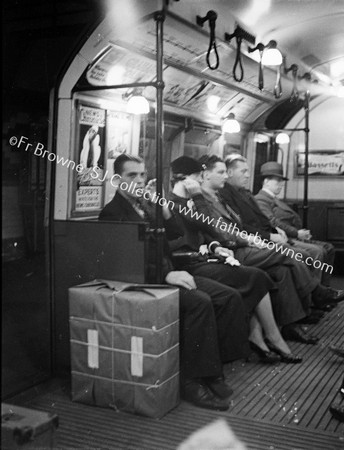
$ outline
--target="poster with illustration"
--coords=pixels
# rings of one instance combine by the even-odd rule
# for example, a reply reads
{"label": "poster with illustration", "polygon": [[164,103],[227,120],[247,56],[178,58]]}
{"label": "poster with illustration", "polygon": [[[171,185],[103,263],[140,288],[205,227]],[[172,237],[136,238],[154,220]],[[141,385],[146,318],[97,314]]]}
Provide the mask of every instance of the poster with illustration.
{"label": "poster with illustration", "polygon": [[[123,153],[133,153],[137,152],[140,121],[131,114],[129,114],[123,111],[107,110],[106,123],[106,153],[107,165],[105,169],[105,181],[104,204],[108,203],[113,197],[117,188],[116,184],[112,182],[114,163],[118,156]],[[137,136],[135,140],[134,125],[136,119],[138,129],[135,131]]]}
{"label": "poster with illustration", "polygon": [[132,115],[122,112],[112,111],[107,111],[107,143],[108,159],[116,159],[119,154],[124,153],[130,153],[131,151]]}
{"label": "poster with illustration", "polygon": [[84,211],[86,212],[102,208],[102,192],[103,176],[105,161],[105,133],[106,111],[96,107],[79,104],[77,112],[78,116],[77,131],[77,141],[76,139],[77,150],[76,154],[80,170],[77,171],[76,178],[76,182],[75,211]]}

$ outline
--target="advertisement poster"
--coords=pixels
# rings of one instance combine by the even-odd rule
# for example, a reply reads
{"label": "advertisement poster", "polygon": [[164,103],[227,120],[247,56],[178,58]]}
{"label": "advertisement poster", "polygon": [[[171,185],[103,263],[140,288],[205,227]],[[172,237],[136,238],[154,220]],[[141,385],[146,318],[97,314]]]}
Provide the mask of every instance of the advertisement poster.
{"label": "advertisement poster", "polygon": [[[310,152],[308,158],[308,170],[309,176],[331,176],[336,177],[344,175],[344,151],[330,150],[320,150],[318,151]],[[305,154],[301,152],[297,154],[297,162],[296,166],[297,168],[296,175],[300,176],[304,175],[305,163]]]}
{"label": "advertisement poster", "polygon": [[76,195],[76,204],[75,211],[88,211],[96,209],[100,209],[102,206],[102,186],[82,186],[77,190]]}
{"label": "advertisement poster", "polygon": [[122,153],[130,153],[131,143],[132,121],[130,114],[125,113],[121,112],[112,111],[108,111],[107,116],[107,145],[108,155],[107,155],[109,159],[116,159],[117,156]]}
{"label": "advertisement poster", "polygon": [[106,125],[106,155],[107,159],[106,176],[104,198],[105,204],[109,202],[113,197],[116,191],[116,186],[110,181],[114,171],[114,161],[121,153],[132,153],[133,145],[133,119],[132,115],[121,111],[107,110]]}
{"label": "advertisement poster", "polygon": [[106,111],[96,107],[83,105],[79,105],[78,109],[77,140],[77,149],[76,153],[77,161],[81,168],[76,175],[76,187],[75,206],[74,211],[90,211],[102,208],[102,187],[105,159],[105,133]]}

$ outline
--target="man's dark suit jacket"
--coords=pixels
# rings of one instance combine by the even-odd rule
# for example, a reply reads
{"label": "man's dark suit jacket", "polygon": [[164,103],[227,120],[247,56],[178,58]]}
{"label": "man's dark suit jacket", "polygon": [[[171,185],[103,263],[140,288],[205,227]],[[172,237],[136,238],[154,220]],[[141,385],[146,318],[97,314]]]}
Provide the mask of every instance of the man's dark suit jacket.
{"label": "man's dark suit jacket", "polygon": [[277,226],[285,231],[289,237],[297,239],[298,235],[298,230],[302,228],[302,223],[300,218],[298,214],[284,202],[277,198],[273,197],[267,192],[261,189],[255,197],[255,198],[259,206],[262,211],[269,219],[272,226]]}
{"label": "man's dark suit jacket", "polygon": [[105,220],[125,222],[144,222],[144,220],[135,210],[129,202],[124,196],[117,192],[111,201],[104,207],[99,216],[99,220]]}
{"label": "man's dark suit jacket", "polygon": [[[135,210],[128,200],[118,191],[110,202],[104,207],[99,216],[99,220],[117,221],[124,222],[149,222],[154,228],[154,205],[150,207],[146,205],[145,211],[148,212],[149,218],[144,220]],[[170,219],[163,221],[166,228],[166,238],[164,241],[163,273],[165,277],[169,271],[175,270],[170,259],[170,253],[167,241],[167,239],[176,239],[182,235],[183,233],[176,221],[175,217],[173,215]],[[153,282],[156,269],[155,268],[155,251],[156,241],[154,236],[150,236],[149,254],[149,258],[148,281]]]}
{"label": "man's dark suit jacket", "polygon": [[269,220],[261,211],[258,205],[250,191],[245,189],[238,189],[232,186],[228,183],[225,183],[225,187],[221,189],[220,194],[223,199],[234,211],[240,215],[244,229],[249,233],[255,234],[257,232],[264,239],[270,239],[270,234],[277,232],[271,225]]}

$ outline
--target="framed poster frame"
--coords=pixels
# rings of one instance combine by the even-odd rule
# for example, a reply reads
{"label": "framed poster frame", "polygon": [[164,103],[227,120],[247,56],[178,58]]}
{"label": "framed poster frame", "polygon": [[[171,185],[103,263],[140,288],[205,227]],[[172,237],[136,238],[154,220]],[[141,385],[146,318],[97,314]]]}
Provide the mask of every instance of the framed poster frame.
{"label": "framed poster frame", "polygon": [[109,183],[113,173],[113,162],[120,153],[132,153],[133,136],[133,116],[114,107],[101,107],[97,101],[75,99],[74,147],[73,152],[76,169],[73,174],[70,197],[71,201],[71,218],[86,218],[98,216],[104,205],[106,194],[109,189]]}
{"label": "framed poster frame", "polygon": [[[344,177],[344,150],[314,150],[309,152],[308,157],[308,176],[312,178],[340,178]],[[305,152],[295,152],[295,166],[294,177],[296,178],[304,176]]]}
{"label": "framed poster frame", "polygon": [[104,169],[106,162],[105,148],[106,130],[106,110],[91,102],[75,100],[75,130],[74,149],[73,154],[77,169],[73,171],[72,194],[72,206],[71,217],[83,217],[97,214],[102,209],[103,205],[104,188],[102,182]]}

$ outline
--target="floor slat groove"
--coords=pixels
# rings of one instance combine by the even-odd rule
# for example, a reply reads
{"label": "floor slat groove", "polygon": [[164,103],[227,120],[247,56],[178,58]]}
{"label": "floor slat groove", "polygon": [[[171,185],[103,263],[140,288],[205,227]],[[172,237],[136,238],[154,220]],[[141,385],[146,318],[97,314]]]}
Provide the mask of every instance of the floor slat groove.
{"label": "floor slat groove", "polygon": [[15,397],[12,402],[58,414],[61,423],[57,432],[57,450],[123,450],[172,450],[191,433],[219,417],[225,418],[239,438],[243,440],[250,450],[344,450],[344,424],[337,421],[331,416],[328,408],[333,401],[344,403],[338,391],[344,375],[343,365],[344,360],[328,350],[330,345],[344,346],[344,302],[325,316],[319,324],[306,327],[308,331],[318,335],[321,339],[318,345],[312,346],[296,343],[290,343],[293,352],[300,354],[304,358],[303,363],[296,365],[279,364],[271,367],[260,363],[253,357],[250,362],[240,361],[225,365],[226,379],[234,391],[230,409],[226,412],[218,412],[200,409],[184,402],[160,420],[156,420],[71,402],[69,385],[56,380],[44,387],[33,389],[31,393]]}

